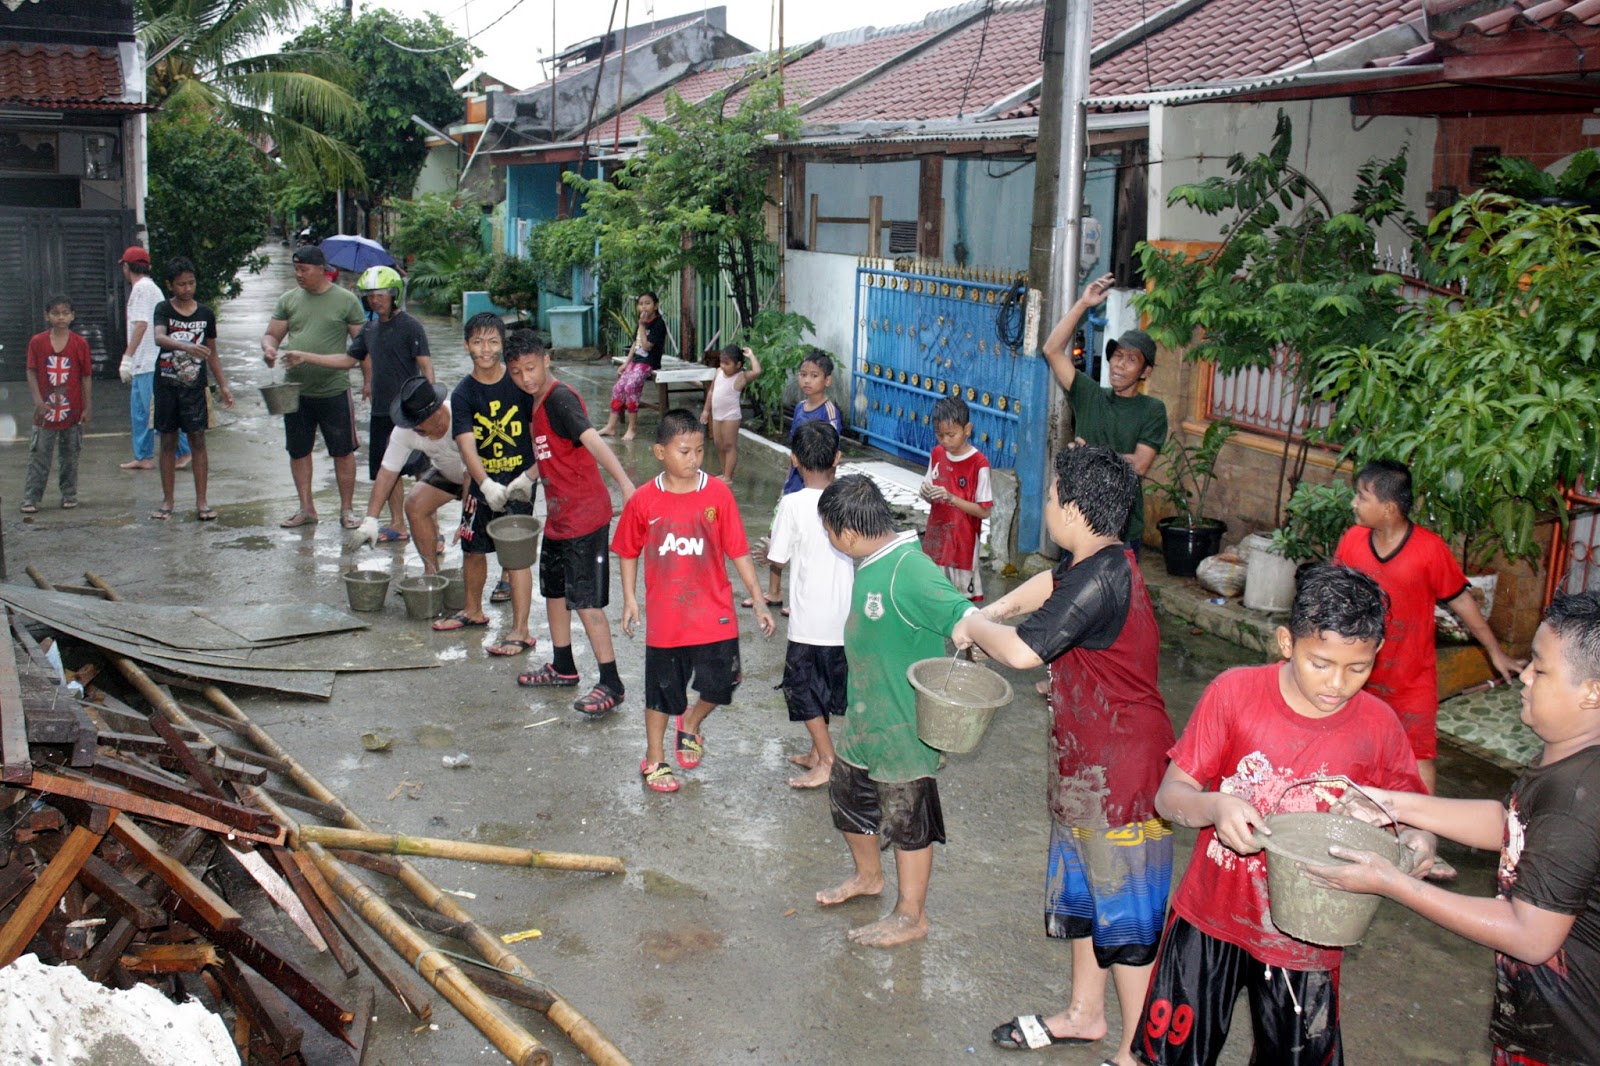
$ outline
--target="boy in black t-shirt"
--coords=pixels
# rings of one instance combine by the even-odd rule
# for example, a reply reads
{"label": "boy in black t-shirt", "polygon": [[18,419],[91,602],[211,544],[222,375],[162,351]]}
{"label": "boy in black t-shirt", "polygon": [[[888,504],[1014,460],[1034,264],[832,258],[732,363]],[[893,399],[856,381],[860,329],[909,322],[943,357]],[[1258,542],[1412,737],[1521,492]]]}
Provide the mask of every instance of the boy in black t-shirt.
{"label": "boy in black t-shirt", "polygon": [[1477,848],[1501,848],[1495,899],[1468,897],[1407,877],[1373,853],[1338,847],[1329,850],[1349,865],[1306,867],[1303,874],[1316,885],[1388,896],[1449,930],[1496,950],[1496,989],[1490,1029],[1494,1066],[1570,1066],[1600,1062],[1600,591],[1555,597],[1534,638],[1531,662],[1524,670],[1521,718],[1544,742],[1542,756],[1514,782],[1507,804],[1368,789],[1398,820]]}
{"label": "boy in black t-shirt", "polygon": [[195,300],[197,281],[194,264],[183,256],[169,261],[166,272],[170,297],[157,304],[152,318],[156,345],[159,350],[153,392],[153,427],[160,436],[159,466],[164,501],[151,515],[152,520],[169,520],[175,507],[175,478],[180,432],[187,434],[196,493],[197,520],[214,521],[219,515],[208,503],[208,455],[205,436],[209,421],[206,392],[208,367],[225,407],[232,408],[234,400],[223,376],[216,345],[216,315],[210,307]]}

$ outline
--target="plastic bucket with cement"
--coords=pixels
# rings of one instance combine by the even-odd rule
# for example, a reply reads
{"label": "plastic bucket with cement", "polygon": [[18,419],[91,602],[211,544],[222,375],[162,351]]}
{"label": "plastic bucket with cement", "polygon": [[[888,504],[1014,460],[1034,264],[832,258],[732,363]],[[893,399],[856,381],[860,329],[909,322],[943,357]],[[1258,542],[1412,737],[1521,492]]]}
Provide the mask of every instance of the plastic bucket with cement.
{"label": "plastic bucket with cement", "polygon": [[463,571],[460,567],[439,570],[437,575],[446,578],[446,584],[443,591],[444,608],[448,610],[462,610],[465,605],[465,584]]}
{"label": "plastic bucket with cement", "polygon": [[967,660],[940,657],[918,661],[908,668],[907,678],[915,691],[918,733],[923,743],[940,750],[953,753],[968,753],[978,746],[995,711],[1013,700],[1012,688],[1007,680],[988,668]]}
{"label": "plastic bucket with cement", "polygon": [[375,570],[349,570],[341,575],[345,586],[350,608],[355,611],[370,612],[382,610],[388,593],[391,577],[388,572]]}
{"label": "plastic bucket with cement", "polygon": [[431,619],[442,613],[446,606],[445,593],[449,580],[441,574],[428,575],[415,575],[403,578],[397,583],[406,607],[407,617],[420,620]]}
{"label": "plastic bucket with cement", "polygon": [[260,392],[269,414],[280,415],[295,413],[298,409],[301,385],[297,382],[285,382],[261,387]]}
{"label": "plastic bucket with cement", "polygon": [[529,515],[504,515],[489,521],[487,531],[494,544],[497,557],[503,570],[517,570],[531,568],[538,558],[540,521]]}
{"label": "plastic bucket with cement", "polygon": [[[1273,813],[1264,820],[1271,834],[1261,836],[1267,855],[1269,900],[1272,923],[1281,931],[1297,939],[1322,946],[1339,947],[1359,944],[1377,911],[1381,896],[1318,887],[1302,876],[1296,864],[1316,866],[1343,865],[1348,861],[1328,854],[1329,846],[1340,846],[1373,852],[1391,861],[1404,870],[1409,868],[1411,853],[1391,831],[1348,816],[1326,812]],[[1316,782],[1304,781],[1291,784],[1289,788]]]}

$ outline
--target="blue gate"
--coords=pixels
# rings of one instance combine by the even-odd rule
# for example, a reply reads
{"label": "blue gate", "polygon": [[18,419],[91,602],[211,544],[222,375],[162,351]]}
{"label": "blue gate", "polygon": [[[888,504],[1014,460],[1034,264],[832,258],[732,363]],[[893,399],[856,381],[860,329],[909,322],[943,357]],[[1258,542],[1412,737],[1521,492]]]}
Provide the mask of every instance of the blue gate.
{"label": "blue gate", "polygon": [[[1046,478],[1047,410],[1051,373],[1045,359],[1004,342],[998,325],[1004,296],[1025,275],[917,263],[902,271],[876,260],[863,262],[857,270],[856,345],[853,355],[852,398],[856,429],[877,448],[911,459],[926,460],[936,442],[929,414],[940,396],[960,395],[972,412],[973,440],[995,469],[1015,469],[1019,483],[1017,546],[1023,553],[1037,550]],[[1024,312],[1014,307],[1009,325],[1020,336]]]}

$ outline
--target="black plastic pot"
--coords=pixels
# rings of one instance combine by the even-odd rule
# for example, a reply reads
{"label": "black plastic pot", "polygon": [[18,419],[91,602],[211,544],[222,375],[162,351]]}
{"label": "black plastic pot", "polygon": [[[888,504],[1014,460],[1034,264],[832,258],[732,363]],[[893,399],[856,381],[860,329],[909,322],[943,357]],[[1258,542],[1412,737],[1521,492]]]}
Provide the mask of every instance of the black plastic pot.
{"label": "black plastic pot", "polygon": [[1197,526],[1180,525],[1178,519],[1168,518],[1158,522],[1166,568],[1170,576],[1193,577],[1200,561],[1219,552],[1222,538],[1227,528],[1226,523],[1215,520],[1204,520]]}

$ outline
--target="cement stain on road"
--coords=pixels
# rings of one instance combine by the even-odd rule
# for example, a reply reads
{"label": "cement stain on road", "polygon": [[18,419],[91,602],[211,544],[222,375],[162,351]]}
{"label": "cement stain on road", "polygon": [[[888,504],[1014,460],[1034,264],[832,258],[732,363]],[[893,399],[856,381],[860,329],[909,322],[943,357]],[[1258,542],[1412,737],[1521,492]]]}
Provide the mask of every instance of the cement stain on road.
{"label": "cement stain on road", "polygon": [[660,964],[674,964],[692,956],[701,955],[722,947],[723,934],[701,927],[689,926],[676,929],[648,932],[641,937],[640,946],[646,958]]}
{"label": "cement stain on road", "polygon": [[456,742],[455,731],[451,728],[433,724],[425,724],[413,730],[413,738],[422,748],[436,749],[454,746]]}
{"label": "cement stain on road", "polygon": [[275,539],[270,536],[257,534],[239,537],[232,540],[216,542],[216,546],[222,548],[230,548],[249,551],[265,551],[274,549],[276,545]]}
{"label": "cement stain on road", "polygon": [[677,880],[667,875],[651,870],[644,870],[642,874],[643,887],[647,893],[666,898],[708,898],[708,894],[700,888]]}

